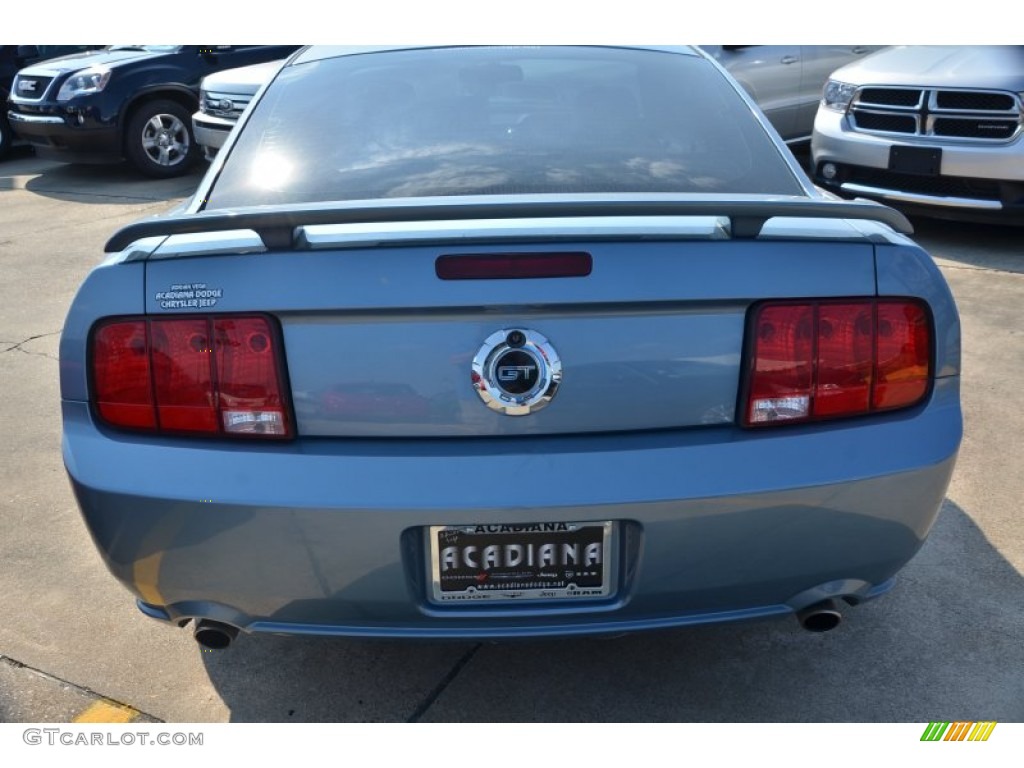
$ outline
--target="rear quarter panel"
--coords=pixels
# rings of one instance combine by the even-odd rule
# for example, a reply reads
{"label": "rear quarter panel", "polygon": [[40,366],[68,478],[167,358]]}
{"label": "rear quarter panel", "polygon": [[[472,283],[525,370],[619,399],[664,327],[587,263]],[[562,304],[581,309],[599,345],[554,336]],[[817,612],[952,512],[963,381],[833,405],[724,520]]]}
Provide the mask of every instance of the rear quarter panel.
{"label": "rear quarter panel", "polygon": [[959,376],[961,365],[961,332],[958,312],[950,289],[934,261],[925,251],[908,240],[905,245],[876,245],[876,261],[878,292],[879,296],[898,296],[919,297],[927,302],[932,311],[934,323],[935,364],[935,377]]}

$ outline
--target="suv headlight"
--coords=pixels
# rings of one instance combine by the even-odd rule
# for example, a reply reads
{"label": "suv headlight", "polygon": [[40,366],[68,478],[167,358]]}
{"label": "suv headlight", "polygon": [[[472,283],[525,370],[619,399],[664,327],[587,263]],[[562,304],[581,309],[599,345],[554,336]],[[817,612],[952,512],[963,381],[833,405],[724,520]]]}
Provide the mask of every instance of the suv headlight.
{"label": "suv headlight", "polygon": [[205,89],[200,89],[199,100],[199,111],[203,113],[207,113],[208,111],[207,105],[208,97],[208,93]]}
{"label": "suv headlight", "polygon": [[57,101],[67,101],[77,96],[101,92],[109,81],[111,74],[111,70],[105,67],[95,66],[76,72],[64,82],[57,95]]}
{"label": "suv headlight", "polygon": [[824,88],[822,100],[822,105],[830,109],[838,111],[845,112],[849,106],[857,87],[854,85],[834,80],[829,80],[826,84]]}

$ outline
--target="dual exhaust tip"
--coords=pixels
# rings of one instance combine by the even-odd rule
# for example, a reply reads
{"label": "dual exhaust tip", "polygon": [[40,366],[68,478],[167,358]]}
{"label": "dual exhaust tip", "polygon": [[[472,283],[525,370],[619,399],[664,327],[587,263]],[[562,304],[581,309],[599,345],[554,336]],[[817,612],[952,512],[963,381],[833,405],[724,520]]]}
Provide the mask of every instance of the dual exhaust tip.
{"label": "dual exhaust tip", "polygon": [[[817,633],[827,632],[837,627],[842,619],[838,605],[834,599],[826,599],[798,611],[796,615],[798,621],[805,630]],[[228,624],[205,619],[197,622],[194,629],[194,638],[201,647],[208,650],[225,650],[237,639],[238,629]]]}

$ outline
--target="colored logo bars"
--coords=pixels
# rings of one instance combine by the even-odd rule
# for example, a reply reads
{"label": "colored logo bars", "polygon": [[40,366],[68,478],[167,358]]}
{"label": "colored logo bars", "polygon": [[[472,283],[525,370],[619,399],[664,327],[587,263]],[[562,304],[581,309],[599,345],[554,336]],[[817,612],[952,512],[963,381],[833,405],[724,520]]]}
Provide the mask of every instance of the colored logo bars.
{"label": "colored logo bars", "polygon": [[992,721],[984,722],[930,722],[921,737],[920,741],[987,741],[997,723]]}

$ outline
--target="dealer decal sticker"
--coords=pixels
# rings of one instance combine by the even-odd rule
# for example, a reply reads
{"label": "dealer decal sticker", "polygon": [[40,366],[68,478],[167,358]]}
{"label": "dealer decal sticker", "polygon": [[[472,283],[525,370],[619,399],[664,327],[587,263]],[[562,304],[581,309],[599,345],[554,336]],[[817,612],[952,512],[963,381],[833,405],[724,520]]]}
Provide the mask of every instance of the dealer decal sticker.
{"label": "dealer decal sticker", "polygon": [[156,293],[154,297],[162,309],[201,309],[214,307],[222,296],[222,288],[211,288],[205,283],[187,283],[185,284],[172,284],[168,290]]}

